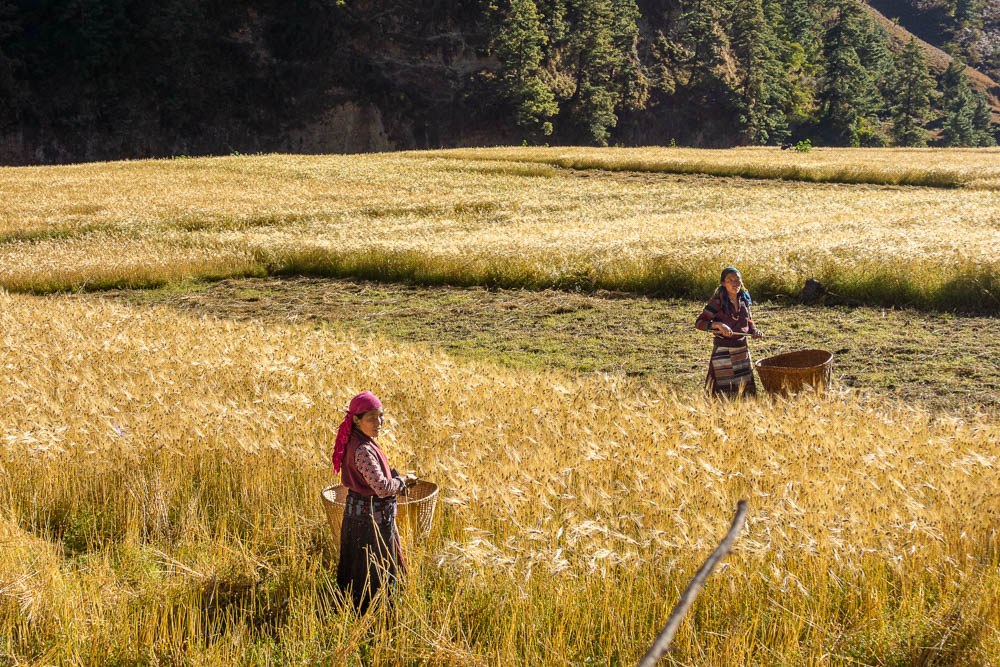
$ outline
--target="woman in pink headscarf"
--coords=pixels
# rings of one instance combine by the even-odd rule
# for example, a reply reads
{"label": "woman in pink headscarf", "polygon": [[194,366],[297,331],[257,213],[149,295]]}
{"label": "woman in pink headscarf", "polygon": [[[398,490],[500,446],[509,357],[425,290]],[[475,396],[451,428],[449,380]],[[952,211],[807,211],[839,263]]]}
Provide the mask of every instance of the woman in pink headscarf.
{"label": "woman in pink headscarf", "polygon": [[339,588],[352,597],[355,606],[362,614],[367,610],[372,600],[382,587],[393,583],[399,575],[406,572],[396,522],[396,495],[403,494],[417,479],[411,475],[400,476],[390,467],[386,456],[376,441],[383,422],[383,405],[373,393],[366,391],[354,397],[337,435],[333,457],[334,470],[341,473],[342,483],[349,489],[343,518],[337,578]]}

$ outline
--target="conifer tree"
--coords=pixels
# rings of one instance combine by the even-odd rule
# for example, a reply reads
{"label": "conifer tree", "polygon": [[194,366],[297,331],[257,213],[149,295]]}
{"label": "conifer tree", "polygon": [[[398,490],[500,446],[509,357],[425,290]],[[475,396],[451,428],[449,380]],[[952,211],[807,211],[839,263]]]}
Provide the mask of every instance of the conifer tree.
{"label": "conifer tree", "polygon": [[778,43],[770,24],[766,19],[762,0],[737,0],[732,16],[733,32],[731,46],[743,69],[738,93],[740,117],[743,127],[743,138],[748,144],[763,144],[787,137],[787,123],[781,108],[784,78],[776,55]]}
{"label": "conifer tree", "polygon": [[982,25],[983,6],[981,0],[956,0],[954,10],[954,20],[956,31],[966,28],[976,28]]}
{"label": "conifer tree", "polygon": [[575,78],[575,84],[572,96],[566,104],[571,122],[581,137],[601,145],[606,145],[610,136],[610,129],[617,125],[616,107],[622,103],[622,93],[634,70],[629,71],[627,49],[632,49],[638,32],[635,21],[638,13],[634,0],[574,0],[567,6],[571,26],[567,35],[567,45]]}
{"label": "conifer tree", "polygon": [[511,0],[510,7],[501,27],[496,44],[496,53],[501,63],[501,78],[504,95],[513,106],[515,123],[520,127],[533,133],[548,135],[554,130],[550,119],[558,113],[558,107],[553,94],[542,77],[543,48],[547,42],[547,37],[542,29],[534,0]]}
{"label": "conifer tree", "polygon": [[561,45],[566,36],[568,30],[567,19],[567,0],[534,0],[542,29],[546,36],[548,45],[551,48]]}
{"label": "conifer tree", "polygon": [[815,110],[817,63],[821,58],[822,26],[814,12],[814,7],[822,5],[804,0],[765,0],[764,8],[765,18],[774,30],[775,52],[781,76],[780,95],[781,110],[787,126],[799,126],[815,120],[812,116]]}
{"label": "conifer tree", "polygon": [[992,113],[987,103],[986,96],[982,93],[977,91],[974,95],[975,99],[973,111],[973,128],[975,145],[980,146],[996,146],[996,139],[992,122]]}
{"label": "conifer tree", "polygon": [[618,58],[611,76],[620,90],[621,106],[630,109],[644,109],[649,96],[649,83],[637,51],[638,33],[638,24],[641,14],[635,0],[612,0],[612,10],[611,37],[613,46]]}
{"label": "conifer tree", "polygon": [[723,42],[716,30],[719,12],[715,0],[683,0],[681,4],[682,10],[679,20],[681,28],[679,36],[680,45],[685,49],[687,55],[684,61],[688,74],[687,83],[689,87],[703,84],[706,80],[714,77],[713,71],[722,61]]}
{"label": "conifer tree", "polygon": [[942,75],[941,84],[944,101],[944,109],[945,113],[942,131],[942,143],[946,146],[976,146],[976,135],[974,122],[975,108],[975,99],[964,71],[964,65],[954,60]]}
{"label": "conifer tree", "polygon": [[826,61],[826,68],[821,98],[823,110],[823,119],[830,129],[834,142],[851,144],[855,143],[860,119],[866,110],[869,85],[867,73],[857,53],[857,46],[860,40],[860,11],[854,0],[838,0],[835,6],[835,20],[826,32],[824,40]]}
{"label": "conifer tree", "polygon": [[822,7],[821,3],[809,2],[809,0],[782,0],[781,7],[781,19],[779,37],[785,42],[798,44],[810,59],[814,58],[818,51],[821,42],[822,26],[814,11],[814,7]]}
{"label": "conifer tree", "polygon": [[885,32],[874,24],[856,0],[834,0],[834,18],[824,36],[824,47],[826,59],[824,81],[821,93],[822,117],[834,143],[853,145],[878,145],[882,140],[876,128],[877,114],[884,105],[882,90],[887,89],[891,71],[891,62]]}
{"label": "conifer tree", "polygon": [[923,48],[918,44],[915,38],[911,39],[899,56],[892,88],[894,92],[892,111],[893,128],[892,132],[895,143],[901,146],[926,146],[928,132],[922,127],[931,110],[931,98],[935,85],[933,77],[929,72]]}
{"label": "conifer tree", "polygon": [[881,113],[885,108],[886,96],[889,91],[894,80],[895,70],[895,62],[887,31],[881,26],[876,24],[867,12],[863,12],[860,24],[860,37],[857,52],[867,72],[870,83],[869,100],[871,113]]}
{"label": "conifer tree", "polygon": [[987,57],[985,60],[985,65],[988,69],[987,73],[992,75],[993,78],[1000,78],[1000,44],[998,44]]}

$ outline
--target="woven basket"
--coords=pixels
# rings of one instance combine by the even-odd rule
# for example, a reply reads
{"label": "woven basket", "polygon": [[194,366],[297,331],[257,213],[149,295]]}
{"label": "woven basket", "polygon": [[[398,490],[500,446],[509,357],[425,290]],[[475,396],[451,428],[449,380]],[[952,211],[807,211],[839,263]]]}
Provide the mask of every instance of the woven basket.
{"label": "woven basket", "polygon": [[830,384],[831,380],[834,355],[830,352],[821,350],[803,350],[773,356],[757,361],[755,365],[761,381],[766,391],[773,393],[788,393],[797,392],[807,387],[811,387],[818,390]]}
{"label": "woven basket", "polygon": [[[425,538],[430,532],[439,491],[437,484],[419,479],[415,485],[409,488],[407,496],[397,495],[397,524],[401,532],[414,539]],[[335,545],[339,548],[341,528],[348,489],[341,484],[324,488],[321,497]]]}

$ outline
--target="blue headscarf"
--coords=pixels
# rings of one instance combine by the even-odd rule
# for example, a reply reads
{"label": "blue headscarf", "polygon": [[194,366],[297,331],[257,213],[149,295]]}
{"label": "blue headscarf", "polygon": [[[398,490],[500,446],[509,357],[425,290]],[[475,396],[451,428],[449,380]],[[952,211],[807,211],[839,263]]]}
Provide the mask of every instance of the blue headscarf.
{"label": "blue headscarf", "polygon": [[[728,293],[724,285],[725,278],[731,273],[735,273],[742,278],[740,272],[734,267],[726,267],[722,272],[720,279],[720,284],[714,296],[719,298],[724,312],[728,315],[730,315],[731,302],[728,296]],[[738,300],[746,304],[748,309],[752,306],[752,299],[749,293],[744,287],[738,294]]]}

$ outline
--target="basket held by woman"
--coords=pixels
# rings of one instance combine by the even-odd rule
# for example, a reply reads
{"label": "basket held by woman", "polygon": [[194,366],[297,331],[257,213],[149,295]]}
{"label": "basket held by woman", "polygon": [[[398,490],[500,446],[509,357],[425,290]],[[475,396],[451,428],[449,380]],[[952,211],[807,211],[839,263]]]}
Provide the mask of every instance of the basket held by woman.
{"label": "basket held by woman", "polygon": [[[439,493],[437,484],[424,480],[417,480],[414,485],[408,488],[406,495],[397,496],[397,527],[402,537],[415,541],[425,538],[430,534]],[[333,537],[333,542],[339,546],[341,529],[348,488],[341,483],[323,488],[322,499],[327,518]]]}

